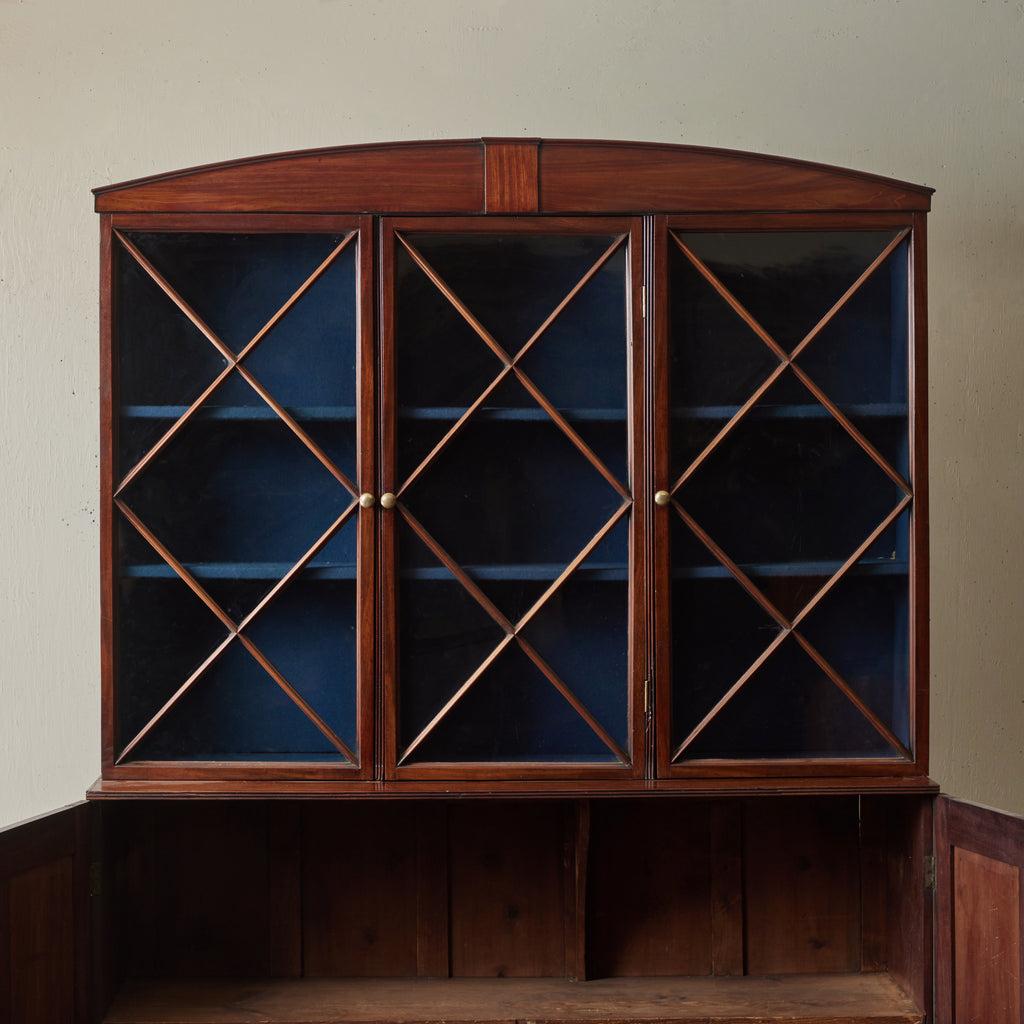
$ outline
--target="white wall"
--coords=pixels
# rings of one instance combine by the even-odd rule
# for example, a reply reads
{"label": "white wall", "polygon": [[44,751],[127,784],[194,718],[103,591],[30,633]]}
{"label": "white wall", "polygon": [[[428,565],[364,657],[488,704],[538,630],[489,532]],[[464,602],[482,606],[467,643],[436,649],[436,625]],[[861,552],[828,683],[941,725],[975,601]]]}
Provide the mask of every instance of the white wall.
{"label": "white wall", "polygon": [[0,825],[76,800],[98,774],[97,227],[88,187],[178,167],[269,151],[387,139],[505,135],[608,137],[695,143],[779,153],[888,174],[938,187],[931,227],[933,678],[933,774],[950,792],[1024,812],[1024,5],[1014,2],[817,0],[656,2],[507,0],[406,2],[150,0],[0,1],[0,579]]}

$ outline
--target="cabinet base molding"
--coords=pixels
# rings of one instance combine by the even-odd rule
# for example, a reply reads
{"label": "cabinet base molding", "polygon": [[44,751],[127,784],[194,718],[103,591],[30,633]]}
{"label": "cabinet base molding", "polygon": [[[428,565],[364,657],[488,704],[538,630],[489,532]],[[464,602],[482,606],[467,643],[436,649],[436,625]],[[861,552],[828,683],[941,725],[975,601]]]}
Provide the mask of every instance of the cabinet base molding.
{"label": "cabinet base molding", "polygon": [[554,798],[589,797],[694,796],[780,794],[778,795],[938,793],[939,785],[927,776],[902,776],[750,777],[661,780],[623,780],[582,784],[563,781],[462,781],[447,783],[440,781],[408,782],[309,782],[282,780],[142,779],[98,779],[87,792],[87,800],[175,798],[244,799],[302,798],[325,799],[495,797],[540,796]]}

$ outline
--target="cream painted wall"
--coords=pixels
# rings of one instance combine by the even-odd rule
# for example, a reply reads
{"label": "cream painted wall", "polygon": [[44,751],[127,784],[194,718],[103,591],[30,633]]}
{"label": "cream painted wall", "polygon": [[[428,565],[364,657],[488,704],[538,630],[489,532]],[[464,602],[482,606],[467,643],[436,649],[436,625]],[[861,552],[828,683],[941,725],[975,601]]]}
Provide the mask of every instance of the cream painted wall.
{"label": "cream painted wall", "polygon": [[637,0],[424,0],[417,2],[150,0],[0,1],[0,515],[0,825],[77,800],[98,774],[97,227],[88,187],[182,166],[269,151],[387,139],[505,135],[608,137],[697,143],[785,154],[897,176],[938,188],[930,236],[931,303],[933,774],[951,793],[1024,812],[1024,48],[1024,4],[967,0],[819,0],[648,2]]}

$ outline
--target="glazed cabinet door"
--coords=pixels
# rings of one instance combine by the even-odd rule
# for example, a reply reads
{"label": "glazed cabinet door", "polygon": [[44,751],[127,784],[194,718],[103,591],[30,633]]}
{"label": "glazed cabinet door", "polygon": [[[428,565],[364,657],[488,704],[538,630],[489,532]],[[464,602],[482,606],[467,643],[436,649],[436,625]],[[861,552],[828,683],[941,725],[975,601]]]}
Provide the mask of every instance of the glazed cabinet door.
{"label": "glazed cabinet door", "polygon": [[386,717],[385,770],[391,778],[586,778],[640,773],[642,740],[643,570],[642,523],[636,489],[642,463],[641,390],[643,380],[640,295],[642,248],[637,220],[488,218],[384,220],[382,236],[382,655]]}
{"label": "glazed cabinet door", "polygon": [[916,706],[916,680],[923,677],[926,537],[923,530],[924,448],[913,414],[923,395],[923,320],[915,318],[915,273],[922,271],[923,243],[911,218],[792,216],[679,217],[660,222],[656,283],[660,316],[657,359],[656,534],[658,641],[659,765],[662,775],[870,773],[892,775],[920,772],[925,723]]}
{"label": "glazed cabinet door", "polygon": [[113,386],[103,405],[111,427],[104,460],[106,562],[112,567],[105,587],[105,774],[115,778],[215,778],[362,777],[372,771],[373,510],[359,504],[374,479],[373,444],[370,220],[338,217],[153,216],[108,217],[104,223],[104,340]]}
{"label": "glazed cabinet door", "polygon": [[936,909],[935,1019],[940,1024],[1022,1024],[1024,1020],[1024,840],[1024,818],[942,796],[938,798],[935,817]]}

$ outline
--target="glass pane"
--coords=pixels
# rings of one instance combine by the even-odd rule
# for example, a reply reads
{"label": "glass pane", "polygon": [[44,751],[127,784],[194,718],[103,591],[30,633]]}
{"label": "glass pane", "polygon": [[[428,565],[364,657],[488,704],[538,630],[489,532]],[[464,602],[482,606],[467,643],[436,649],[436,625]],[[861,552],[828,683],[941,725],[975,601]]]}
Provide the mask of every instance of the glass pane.
{"label": "glass pane", "polygon": [[792,638],[787,638],[758,671],[722,709],[682,756],[681,760],[708,758],[781,759],[799,757],[870,757],[893,758],[899,755],[879,734]]}
{"label": "glass pane", "polygon": [[310,562],[246,627],[245,633],[292,686],[353,752],[357,745],[357,660],[356,633],[357,611],[356,562],[358,519],[353,515]]}
{"label": "glass pane", "polygon": [[115,319],[118,392],[119,399],[118,468],[123,478],[226,366],[228,362],[155,283],[130,254],[118,244],[115,248],[116,300]]}
{"label": "glass pane", "polygon": [[904,512],[837,584],[801,625],[801,631],[850,686],[908,748],[910,744],[908,551],[909,541],[909,512]]}
{"label": "glass pane", "polygon": [[578,568],[546,602],[521,633],[564,683],[624,750],[629,746],[629,709],[622,697],[622,680],[628,678],[628,572],[629,528],[627,520],[621,520]]}
{"label": "glass pane", "polygon": [[485,390],[503,368],[500,360],[431,281],[400,244],[395,246],[395,358],[398,419],[396,439],[396,479],[404,482],[452,425]]}
{"label": "glass pane", "polygon": [[[119,752],[133,739],[177,690],[228,635],[225,627],[176,575],[167,565],[132,566],[122,573],[117,592],[117,748]],[[118,534],[135,533],[132,526],[119,517]]]}
{"label": "glass pane", "polygon": [[399,745],[403,752],[501,641],[504,632],[447,569],[440,565],[405,523],[399,520],[398,531],[399,596],[398,645],[400,689],[399,700]]}
{"label": "glass pane", "polygon": [[908,242],[903,242],[856,292],[838,314],[800,356],[798,362],[802,368],[905,479],[909,474],[908,411],[907,401],[909,320],[908,315]]}
{"label": "glass pane", "polygon": [[[356,478],[356,392],[357,314],[356,248],[350,244],[245,359],[243,365],[352,481]],[[228,416],[237,406],[237,414],[268,418],[277,415],[239,375],[234,375],[211,396],[209,406]]]}
{"label": "glass pane", "polygon": [[527,656],[513,642],[447,714],[415,753],[415,762],[615,762],[615,757],[599,738]]}
{"label": "glass pane", "polygon": [[547,329],[520,361],[519,366],[622,483],[628,483],[627,398],[629,380],[628,349],[624,343],[627,327],[627,251],[624,245],[610,258]]}
{"label": "glass pane", "polygon": [[529,234],[439,234],[417,233],[409,236],[412,244],[474,315],[510,355],[514,355],[613,242],[613,236]]}
{"label": "glass pane", "polygon": [[903,493],[864,452],[830,414],[814,400],[802,401],[809,394],[788,370],[748,415],[739,423],[678,492],[680,503],[727,553],[763,589],[785,615],[793,616],[896,505]]}
{"label": "glass pane", "polygon": [[673,752],[777,636],[780,628],[740,585],[723,565],[714,560],[674,512],[671,530],[672,576],[672,746]]}
{"label": "glass pane", "polygon": [[133,752],[133,758],[140,760],[180,759],[185,760],[217,760],[342,761],[342,755],[236,640],[204,672]]}
{"label": "glass pane", "polygon": [[582,549],[621,504],[620,496],[537,405],[517,381],[509,379],[494,392],[481,415],[472,417],[407,493],[405,500],[414,515],[511,620],[516,621],[534,603],[549,583]]}
{"label": "glass pane", "polygon": [[672,473],[674,480],[682,473],[778,365],[778,359],[769,348],[715,290],[673,242],[669,246],[671,355],[670,360]]}
{"label": "glass pane", "polygon": [[344,236],[324,234],[223,234],[130,232],[128,236],[175,290],[226,345],[235,352],[244,347],[339,244]]}
{"label": "glass pane", "polygon": [[[512,371],[507,374],[401,497],[402,504],[513,624],[529,610],[621,505],[622,498]],[[625,487],[629,487],[627,258],[624,243],[579,291],[522,358],[519,368]],[[395,357],[399,405],[396,453],[397,478],[405,481],[464,411],[493,385],[504,364],[398,244],[395,259]],[[512,358],[613,242],[614,236],[410,234],[409,241]],[[628,747],[628,525],[624,520],[531,623],[525,632],[575,695],[623,746]],[[403,526],[400,530],[399,570],[400,746],[407,747],[500,642],[503,631]],[[476,760],[615,759],[528,657],[505,651],[414,754],[412,760]],[[542,711],[569,730],[561,747],[533,721]],[[474,721],[519,710],[521,721],[487,725],[476,738]],[[588,735],[572,739],[579,727]]]}
{"label": "glass pane", "polygon": [[789,352],[801,341],[895,236],[895,231],[796,231],[792,232],[690,232],[679,235],[683,240],[778,344]]}
{"label": "glass pane", "polygon": [[[239,420],[205,419],[202,413],[193,418],[128,487],[122,496],[131,509],[179,561],[183,562],[236,622],[245,615],[278,578],[282,577],[352,501],[351,495],[306,448],[280,419]],[[126,553],[129,563],[158,560],[154,552],[140,540]]]}

